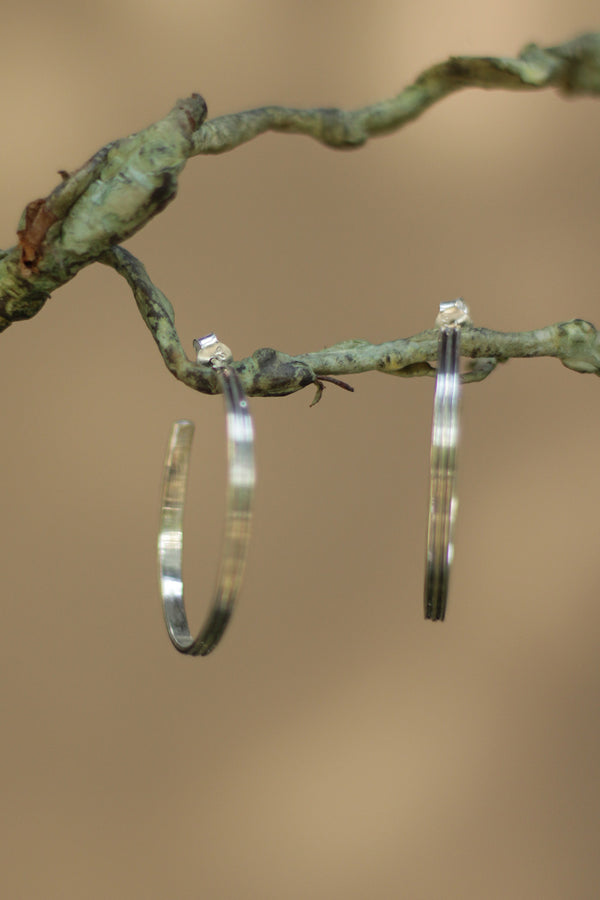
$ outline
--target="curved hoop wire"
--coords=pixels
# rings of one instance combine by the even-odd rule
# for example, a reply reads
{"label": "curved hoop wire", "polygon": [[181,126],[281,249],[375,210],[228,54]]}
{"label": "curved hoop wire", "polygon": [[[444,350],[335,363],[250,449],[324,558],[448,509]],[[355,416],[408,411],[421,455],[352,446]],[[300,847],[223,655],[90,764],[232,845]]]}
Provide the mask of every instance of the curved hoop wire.
{"label": "curved hoop wire", "polygon": [[[206,656],[217,646],[228,624],[242,582],[250,534],[255,477],[253,424],[247,400],[236,371],[224,363],[231,360],[231,352],[218,342],[213,334],[196,342],[199,362],[208,361],[215,369],[225,401],[227,437],[228,479],[226,498],[226,514],[221,558],[210,613],[196,638],[191,635],[184,603],[182,569],[184,504],[194,424],[186,420],[175,421],[171,432],[164,466],[158,546],[159,575],[164,617],[170,639],[180,653]],[[201,355],[213,337],[219,349],[206,361]]]}
{"label": "curved hoop wire", "polygon": [[440,312],[436,324],[441,326],[438,347],[438,361],[435,390],[431,446],[430,477],[430,497],[428,523],[424,605],[425,618],[440,622],[445,618],[450,571],[454,554],[453,535],[458,503],[456,492],[456,455],[459,438],[459,406],[461,387],[459,368],[460,358],[461,325],[470,321],[468,310],[462,299],[440,304]]}

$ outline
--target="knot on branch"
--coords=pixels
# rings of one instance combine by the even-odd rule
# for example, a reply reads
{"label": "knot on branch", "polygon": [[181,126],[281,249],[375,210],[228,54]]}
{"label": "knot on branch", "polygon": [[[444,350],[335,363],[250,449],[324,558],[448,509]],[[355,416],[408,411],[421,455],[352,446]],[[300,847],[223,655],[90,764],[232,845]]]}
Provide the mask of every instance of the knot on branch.
{"label": "knot on branch", "polygon": [[236,369],[242,378],[245,389],[249,395],[272,396],[284,396],[301,389],[311,384],[317,384],[318,378],[309,365],[282,352],[269,348],[261,348],[254,352],[252,356],[236,364]]}
{"label": "knot on branch", "polygon": [[560,323],[556,326],[560,345],[560,353],[559,357],[564,366],[580,373],[600,375],[600,345],[598,332],[593,324],[585,320],[575,319],[565,323]]}
{"label": "knot on branch", "polygon": [[208,112],[206,102],[202,96],[198,93],[194,93],[188,97],[179,99],[169,115],[178,118],[182,132],[187,132],[189,139],[193,134],[205,120]]}
{"label": "knot on branch", "polygon": [[[39,282],[45,293],[68,280],[83,266],[99,257],[113,245],[134,234],[176,196],[178,176],[191,152],[193,135],[206,117],[207,105],[198,93],[178,101],[165,117],[142,131],[106,145],[75,172],[61,172],[62,182],[46,197],[35,200],[27,205],[17,233],[19,244],[19,275],[22,281]],[[27,300],[35,308],[32,297],[41,292],[33,287]]]}
{"label": "knot on branch", "polygon": [[364,116],[360,116],[355,112],[333,108],[324,108],[317,111],[320,116],[320,124],[318,138],[326,145],[340,149],[349,149],[361,147],[368,140],[369,135],[365,125]]}
{"label": "knot on branch", "polygon": [[571,41],[555,47],[548,48],[547,52],[564,61],[560,87],[565,93],[580,94],[600,94],[600,33],[589,33],[580,36]]}

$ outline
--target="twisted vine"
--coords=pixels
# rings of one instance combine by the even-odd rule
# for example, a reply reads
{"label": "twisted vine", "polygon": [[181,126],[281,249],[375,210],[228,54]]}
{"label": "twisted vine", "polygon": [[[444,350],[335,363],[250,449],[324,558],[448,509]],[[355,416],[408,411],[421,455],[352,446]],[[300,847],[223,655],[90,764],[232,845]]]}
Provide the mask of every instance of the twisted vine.
{"label": "twisted vine", "polygon": [[[0,252],[0,331],[39,312],[54,291],[75,276],[82,267],[98,261],[112,267],[127,281],[169,371],[184,384],[206,393],[217,393],[217,385],[211,369],[189,361],[175,329],[173,309],[168,299],[152,282],[141,262],[119,245],[141,229],[176,197],[178,175],[192,156],[227,152],[267,131],[307,135],[332,148],[357,149],[370,138],[394,132],[423,113],[430,105],[462,88],[536,90],[551,87],[570,97],[600,94],[600,33],[589,33],[557,46],[542,48],[530,43],[517,57],[453,57],[424,71],[415,81],[396,96],[353,111],[334,109],[298,109],[270,106],[206,120],[207,106],[199,93],[178,101],[164,118],[137,133],[105,145],[75,173],[61,172],[62,181],[48,196],[28,203],[17,229],[18,244]],[[359,340],[343,342],[317,352],[293,356],[266,347],[235,364],[249,395],[284,396],[313,383],[319,400],[325,381],[352,389],[335,376],[374,370],[400,376],[430,375],[437,350],[437,331],[429,330],[412,337],[375,345]],[[505,334],[471,326],[464,328],[461,353],[474,361],[463,380],[483,380],[499,363],[513,357],[554,356],[576,372],[600,374],[599,334],[591,323],[577,319],[528,332]]]}

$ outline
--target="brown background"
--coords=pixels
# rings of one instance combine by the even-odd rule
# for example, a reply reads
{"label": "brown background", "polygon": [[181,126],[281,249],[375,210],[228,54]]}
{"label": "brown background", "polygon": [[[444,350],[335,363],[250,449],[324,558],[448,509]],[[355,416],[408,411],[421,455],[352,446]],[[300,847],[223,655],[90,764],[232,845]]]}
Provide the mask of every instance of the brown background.
{"label": "brown background", "polygon": [[[187,532],[186,579],[192,619],[198,623],[213,581],[224,492],[224,425],[220,400],[194,394],[169,376],[121,278],[95,265],[57,293],[35,319],[1,335],[3,620],[0,635],[2,750],[0,865],[4,896],[12,898],[290,898],[591,898],[598,880],[600,547],[598,532],[599,380],[570,372],[553,360],[513,361],[464,393],[459,518],[449,617],[443,626],[422,621],[422,582],[433,381],[356,376],[354,396],[330,387],[319,407],[309,409],[312,390],[282,400],[254,400],[260,479],[250,560],[241,603],[223,645],[207,660],[189,660],[174,653],[164,632],[154,569],[159,483],[168,427],[182,415],[197,421]],[[504,330],[528,329],[579,316],[600,324],[597,296],[599,102],[539,94],[466,91],[436,106],[414,125],[352,154],[330,151],[303,137],[268,135],[224,157],[194,159],[183,173],[178,200],[128,245],[175,304],[180,335],[191,355],[191,338],[215,329],[241,358],[262,345],[300,353],[354,336],[380,342],[432,327],[439,301],[463,294],[477,324]],[[455,53],[514,55],[526,42],[555,43],[597,26],[586,2],[308,2],[304,0],[103,0],[96,4],[41,1],[3,8],[2,246],[11,246],[22,206],[55,186],[57,170],[77,167],[101,145],[162,117],[180,95],[201,91],[213,116],[267,103],[355,107],[395,93],[427,66]]]}

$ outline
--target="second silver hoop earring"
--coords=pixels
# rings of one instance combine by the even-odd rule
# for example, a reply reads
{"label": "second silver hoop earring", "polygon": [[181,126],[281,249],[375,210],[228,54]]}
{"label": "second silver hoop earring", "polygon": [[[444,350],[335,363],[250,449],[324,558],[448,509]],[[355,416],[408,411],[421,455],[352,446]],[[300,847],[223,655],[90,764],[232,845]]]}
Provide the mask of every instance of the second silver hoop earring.
{"label": "second silver hoop earring", "polygon": [[222,552],[211,609],[204,625],[195,638],[191,634],[184,604],[182,570],[184,501],[194,425],[186,420],[177,421],[173,426],[168,446],[164,470],[158,543],[159,575],[165,622],[170,639],[180,653],[206,656],[217,646],[228,624],[242,582],[250,533],[255,477],[253,425],[247,399],[235,369],[229,365],[233,357],[231,351],[213,334],[193,341],[197,352],[197,362],[211,365],[216,372],[225,401],[228,457],[228,482],[226,500],[227,507]]}
{"label": "second silver hoop earring", "polygon": [[441,303],[436,325],[440,327],[431,445],[430,488],[424,603],[425,618],[435,621],[443,621],[446,612],[449,578],[454,551],[453,534],[458,502],[455,489],[456,479],[456,454],[459,436],[460,358],[461,326],[470,323],[469,310],[461,298],[450,302]]}

